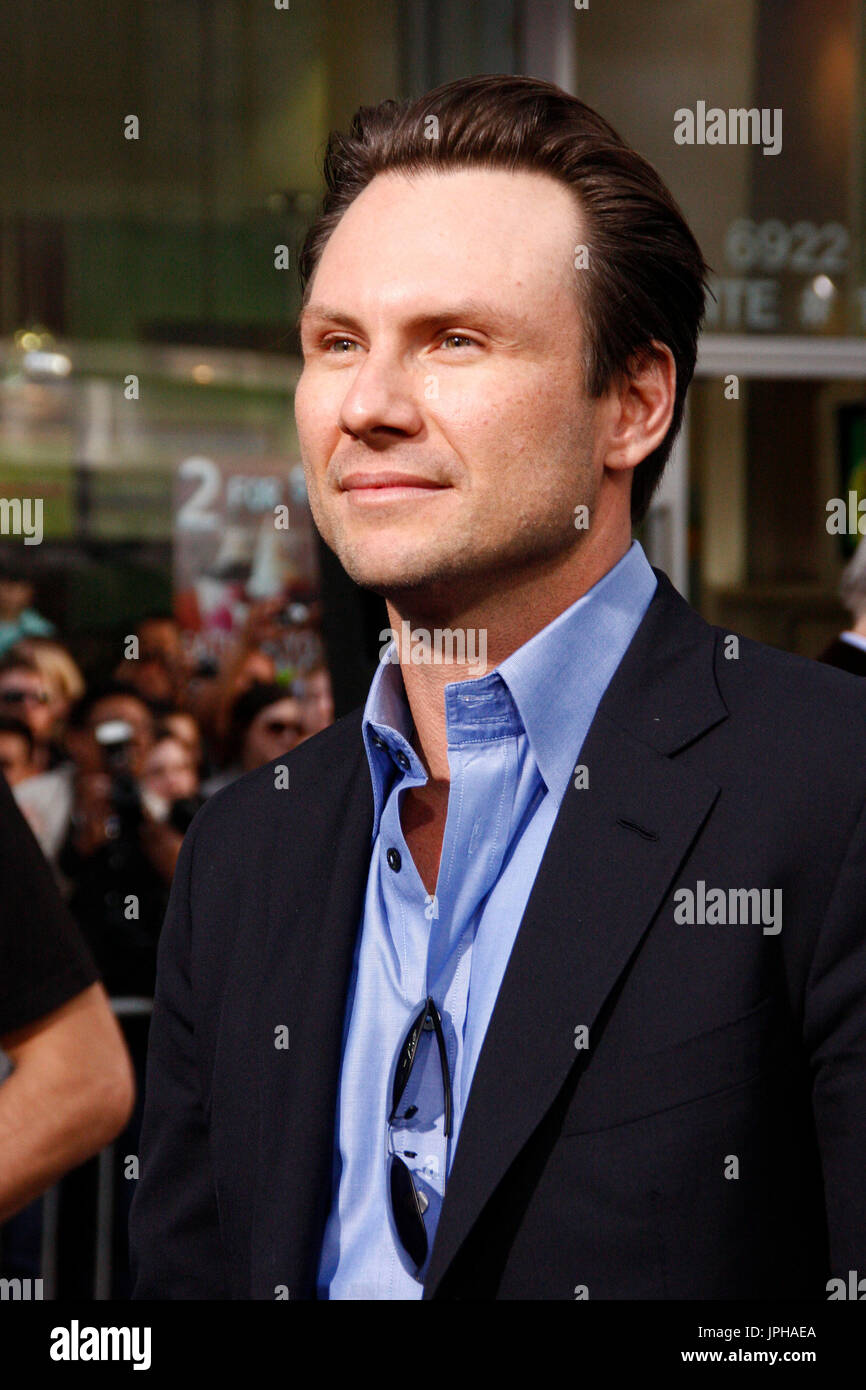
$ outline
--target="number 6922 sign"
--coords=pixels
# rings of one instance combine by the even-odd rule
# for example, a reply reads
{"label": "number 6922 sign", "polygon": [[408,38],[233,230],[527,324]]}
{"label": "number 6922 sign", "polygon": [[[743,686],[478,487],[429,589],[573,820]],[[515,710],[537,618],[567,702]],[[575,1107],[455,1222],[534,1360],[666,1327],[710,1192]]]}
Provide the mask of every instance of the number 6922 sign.
{"label": "number 6922 sign", "polygon": [[807,275],[843,275],[848,267],[850,235],[841,223],[831,222],[820,225],[805,220],[788,225],[777,219],[769,219],[759,222],[744,217],[731,223],[725,235],[725,257],[730,267],[740,272],[758,271],[773,272],[786,271]]}

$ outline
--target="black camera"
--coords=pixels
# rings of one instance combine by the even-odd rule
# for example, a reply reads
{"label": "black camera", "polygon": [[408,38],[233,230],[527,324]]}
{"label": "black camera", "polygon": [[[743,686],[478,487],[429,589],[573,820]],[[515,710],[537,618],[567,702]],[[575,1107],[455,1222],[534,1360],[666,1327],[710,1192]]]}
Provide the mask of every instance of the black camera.
{"label": "black camera", "polygon": [[113,815],[116,819],[114,839],[122,840],[131,838],[137,834],[142,818],[142,804],[138,784],[131,770],[130,746],[134,736],[134,730],[128,722],[119,719],[101,721],[94,729],[94,736],[101,752],[103,769],[112,781],[110,795]]}

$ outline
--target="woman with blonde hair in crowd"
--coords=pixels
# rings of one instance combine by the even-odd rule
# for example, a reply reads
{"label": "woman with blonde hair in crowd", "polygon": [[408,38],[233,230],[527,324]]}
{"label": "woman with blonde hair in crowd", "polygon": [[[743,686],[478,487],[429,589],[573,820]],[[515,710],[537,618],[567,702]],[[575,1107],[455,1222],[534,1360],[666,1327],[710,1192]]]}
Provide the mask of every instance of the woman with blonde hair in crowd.
{"label": "woman with blonde hair in crowd", "polygon": [[51,756],[45,768],[34,766],[33,773],[14,786],[14,795],[45,856],[56,872],[57,857],[68,830],[73,807],[73,766],[65,750],[66,721],[70,708],[85,692],[85,681],[71,654],[62,644],[48,637],[30,636],[19,641],[10,654],[26,660],[39,672],[47,696],[46,711],[51,716],[50,735]]}
{"label": "woman with blonde hair in crowd", "polygon": [[36,663],[46,683],[50,699],[50,704],[54,717],[55,737],[62,732],[68,712],[74,702],[84,694],[85,688],[84,678],[70,652],[60,643],[48,637],[33,636],[23,639],[16,644],[15,651],[23,651]]}

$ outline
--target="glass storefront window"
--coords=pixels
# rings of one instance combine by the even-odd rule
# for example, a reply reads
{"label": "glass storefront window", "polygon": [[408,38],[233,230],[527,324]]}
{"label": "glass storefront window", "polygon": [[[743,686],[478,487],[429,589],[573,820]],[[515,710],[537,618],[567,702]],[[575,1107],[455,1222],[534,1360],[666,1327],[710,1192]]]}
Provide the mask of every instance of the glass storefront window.
{"label": "glass storefront window", "polygon": [[706,320],[708,332],[834,335],[866,335],[866,253],[863,248],[866,207],[866,64],[864,57],[864,8],[860,0],[733,0],[723,6],[687,0],[653,4],[624,0],[615,6],[592,7],[582,16],[577,38],[578,95],[599,109],[655,164],[681,204],[714,271],[715,301]]}

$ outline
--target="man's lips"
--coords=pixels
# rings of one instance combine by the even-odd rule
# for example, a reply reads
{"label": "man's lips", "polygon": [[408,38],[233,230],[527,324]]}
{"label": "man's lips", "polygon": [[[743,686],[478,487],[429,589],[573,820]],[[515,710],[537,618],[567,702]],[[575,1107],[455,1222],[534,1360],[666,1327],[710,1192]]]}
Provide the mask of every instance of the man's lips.
{"label": "man's lips", "polygon": [[430,497],[434,494],[448,489],[450,485],[407,473],[385,470],[351,472],[342,479],[340,489],[349,494],[350,504],[378,506],[390,502],[419,501],[422,496]]}
{"label": "man's lips", "polygon": [[437,490],[448,485],[415,475],[399,472],[378,470],[352,473],[344,477],[340,485],[343,491],[377,490],[381,489],[406,488],[429,490]]}

